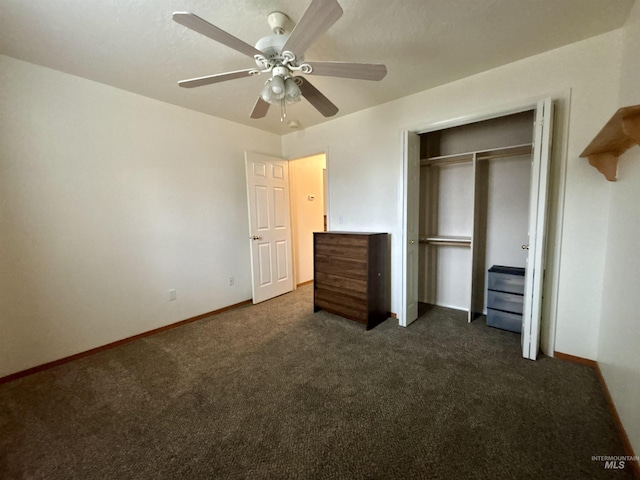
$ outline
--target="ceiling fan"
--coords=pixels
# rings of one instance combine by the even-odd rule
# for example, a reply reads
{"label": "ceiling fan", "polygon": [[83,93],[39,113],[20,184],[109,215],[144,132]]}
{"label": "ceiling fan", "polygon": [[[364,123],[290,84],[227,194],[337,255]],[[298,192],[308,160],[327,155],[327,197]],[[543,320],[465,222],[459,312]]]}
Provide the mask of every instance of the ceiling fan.
{"label": "ceiling fan", "polygon": [[330,76],[346,78],[378,81],[385,77],[387,72],[385,65],[342,62],[304,62],[304,53],[312,43],[332,26],[344,13],[336,0],[313,0],[289,35],[286,31],[286,26],[289,21],[288,17],[280,12],[272,12],[267,18],[274,34],[260,38],[254,47],[224,31],[192,13],[184,12],[173,13],[173,20],[190,29],[251,57],[255,60],[257,67],[185,80],[178,82],[179,87],[192,88],[265,73],[270,75],[263,88],[251,112],[251,118],[257,119],[265,117],[271,104],[281,107],[281,122],[286,116],[286,106],[299,101],[301,95],[325,117],[333,116],[338,112],[338,108],[303,76],[295,74]]}

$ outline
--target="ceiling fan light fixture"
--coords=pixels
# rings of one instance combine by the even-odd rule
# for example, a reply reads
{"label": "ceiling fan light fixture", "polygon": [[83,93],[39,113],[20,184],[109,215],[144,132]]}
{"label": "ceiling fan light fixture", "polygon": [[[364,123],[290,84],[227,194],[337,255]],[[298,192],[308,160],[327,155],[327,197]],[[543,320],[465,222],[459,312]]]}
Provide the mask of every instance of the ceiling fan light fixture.
{"label": "ceiling fan light fixture", "polygon": [[261,92],[261,98],[266,102],[273,105],[281,105],[283,102],[288,105],[298,102],[301,98],[301,92],[294,78],[292,77],[288,77],[284,80],[282,76],[274,75],[271,79],[267,80]]}
{"label": "ceiling fan light fixture", "polygon": [[294,103],[300,101],[301,92],[294,78],[291,77],[286,78],[284,83],[285,89],[285,95],[287,100],[290,100],[290,103]]}
{"label": "ceiling fan light fixture", "polygon": [[274,75],[271,80],[271,88],[273,93],[277,96],[281,94],[284,94],[285,87],[285,83],[283,77],[279,75]]}
{"label": "ceiling fan light fixture", "polygon": [[271,79],[270,79],[266,81],[264,86],[261,92],[261,96],[264,101],[270,104],[275,104],[276,102],[274,97],[273,99],[273,95],[271,87]]}
{"label": "ceiling fan light fixture", "polygon": [[280,106],[281,112],[281,122],[286,118],[286,106],[301,101],[301,91],[294,77],[288,76],[285,78],[279,75],[275,75],[266,81],[261,93],[262,100],[268,104]]}

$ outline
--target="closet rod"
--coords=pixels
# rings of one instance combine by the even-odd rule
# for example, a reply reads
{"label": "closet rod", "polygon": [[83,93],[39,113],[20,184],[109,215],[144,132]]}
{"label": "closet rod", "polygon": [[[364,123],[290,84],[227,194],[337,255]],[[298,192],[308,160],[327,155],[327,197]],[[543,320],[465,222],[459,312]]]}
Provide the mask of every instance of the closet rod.
{"label": "closet rod", "polygon": [[469,248],[470,247],[470,243],[457,242],[435,241],[424,241],[426,242],[421,242],[419,243],[423,243],[436,246],[450,246],[465,247]]}
{"label": "closet rod", "polygon": [[471,237],[465,236],[430,236],[426,237],[419,237],[419,243],[438,245],[459,246],[470,246],[471,242]]}
{"label": "closet rod", "polygon": [[532,143],[504,147],[454,154],[438,156],[420,160],[422,165],[436,165],[448,163],[463,163],[472,162],[475,154],[478,160],[488,160],[496,158],[513,157],[531,154],[533,149]]}
{"label": "closet rod", "polygon": [[509,151],[486,155],[484,154],[477,154],[477,160],[489,160],[501,158],[513,158],[522,156],[531,155],[533,150],[530,145],[528,149],[524,148],[520,150]]}

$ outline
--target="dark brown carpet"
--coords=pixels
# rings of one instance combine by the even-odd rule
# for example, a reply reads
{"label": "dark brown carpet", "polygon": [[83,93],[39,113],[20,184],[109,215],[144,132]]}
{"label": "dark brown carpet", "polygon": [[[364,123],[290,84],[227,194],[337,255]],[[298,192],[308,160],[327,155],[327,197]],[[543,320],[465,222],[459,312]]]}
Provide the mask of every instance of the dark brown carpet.
{"label": "dark brown carpet", "polygon": [[260,305],[240,308],[134,342],[0,386],[0,479],[423,479],[540,479],[631,478],[629,472],[605,470],[603,462],[592,461],[591,455],[624,455],[596,376],[590,368],[544,357],[535,363],[520,358],[520,336],[487,327],[482,320],[467,324],[463,313],[437,307],[405,330],[392,318],[367,333],[359,324],[322,312],[313,315],[311,285]]}

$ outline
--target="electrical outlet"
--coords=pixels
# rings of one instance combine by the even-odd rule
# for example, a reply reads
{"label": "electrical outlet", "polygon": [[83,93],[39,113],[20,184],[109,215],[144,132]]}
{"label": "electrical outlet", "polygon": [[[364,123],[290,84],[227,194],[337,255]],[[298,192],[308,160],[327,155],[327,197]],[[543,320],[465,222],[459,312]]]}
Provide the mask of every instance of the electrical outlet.
{"label": "electrical outlet", "polygon": [[176,300],[176,290],[174,289],[170,289],[169,292],[169,300],[171,301]]}
{"label": "electrical outlet", "polygon": [[229,286],[234,286],[235,282],[235,280],[233,276],[231,276],[228,278],[228,282]]}

